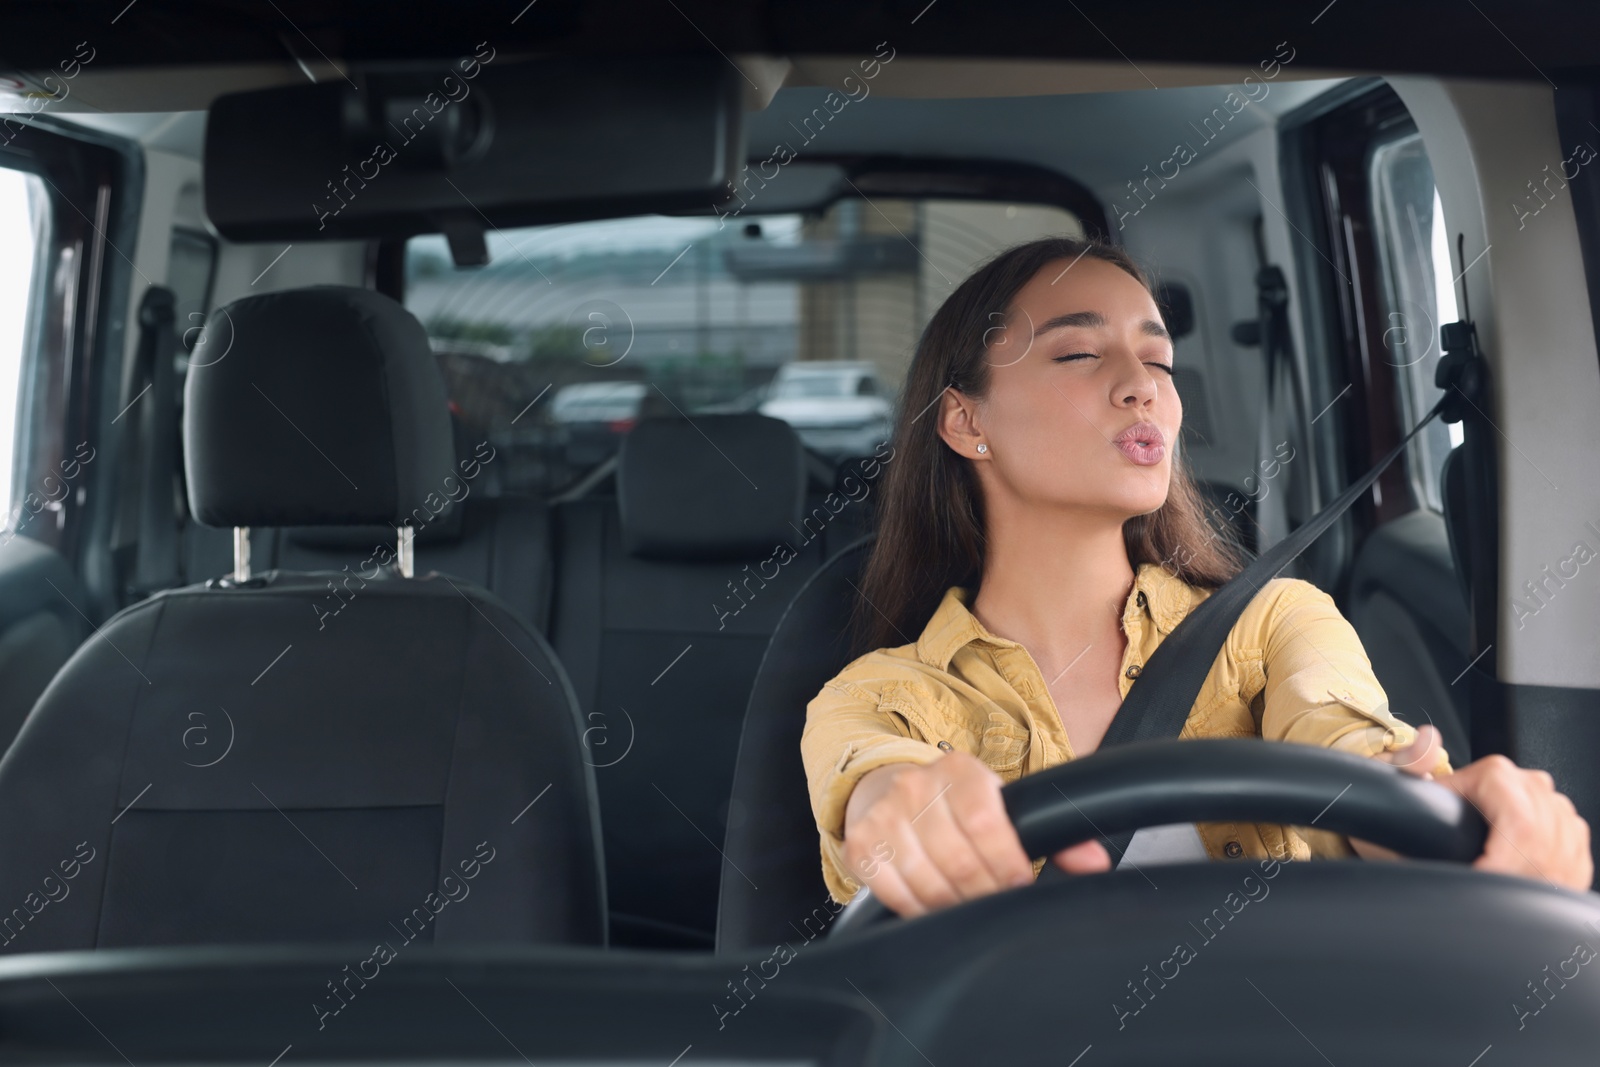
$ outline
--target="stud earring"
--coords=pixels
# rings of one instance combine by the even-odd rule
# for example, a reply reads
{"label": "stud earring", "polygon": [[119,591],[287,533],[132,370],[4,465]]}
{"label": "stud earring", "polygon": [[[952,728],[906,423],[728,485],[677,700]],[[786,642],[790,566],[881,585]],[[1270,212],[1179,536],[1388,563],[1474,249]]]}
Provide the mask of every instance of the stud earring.
{"label": "stud earring", "polygon": [[983,443],[979,443],[976,447],[977,452],[981,454],[986,453],[988,449],[987,445]]}

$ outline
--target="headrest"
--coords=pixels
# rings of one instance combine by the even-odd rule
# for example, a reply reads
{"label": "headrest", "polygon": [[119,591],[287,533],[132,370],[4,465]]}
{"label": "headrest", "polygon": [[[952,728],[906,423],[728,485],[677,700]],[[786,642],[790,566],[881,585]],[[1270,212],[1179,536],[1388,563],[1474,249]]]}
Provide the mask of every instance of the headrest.
{"label": "headrest", "polygon": [[769,557],[776,545],[802,536],[799,525],[805,502],[804,448],[794,430],[784,421],[757,414],[723,414],[680,418],[643,418],[623,439],[619,451],[616,479],[623,547],[633,556],[651,559],[704,560]]}
{"label": "headrest", "polygon": [[191,512],[198,521],[212,527],[328,525],[374,523],[418,525],[440,514],[457,482],[445,386],[422,325],[394,300],[370,290],[337,285],[247,296],[211,314],[197,349],[208,355],[190,366],[185,389],[184,452]]}
{"label": "headrest", "polygon": [[[365,524],[289,527],[283,533],[295,543],[306,547],[328,549],[371,549],[378,544],[392,544],[396,536],[394,526]],[[488,473],[495,465],[478,461],[486,455],[492,460],[495,454],[493,446],[482,440],[475,445],[467,440],[467,431],[461,420],[452,413],[450,419],[458,473],[455,481],[449,484],[448,493],[463,504],[469,496],[487,496]],[[454,543],[460,540],[465,531],[465,507],[453,505],[443,506],[436,501],[437,516],[431,509],[414,509],[411,518],[417,548],[425,548]]]}

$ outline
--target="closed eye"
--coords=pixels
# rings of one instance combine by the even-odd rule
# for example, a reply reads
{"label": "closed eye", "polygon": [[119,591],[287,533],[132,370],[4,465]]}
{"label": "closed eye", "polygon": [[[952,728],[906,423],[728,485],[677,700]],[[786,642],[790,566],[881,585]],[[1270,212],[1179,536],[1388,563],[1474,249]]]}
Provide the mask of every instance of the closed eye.
{"label": "closed eye", "polygon": [[[1090,352],[1081,352],[1051,357],[1051,361],[1059,364],[1086,359],[1099,358],[1097,354]],[[1173,368],[1170,364],[1158,361],[1149,361],[1144,365],[1165,371],[1169,377],[1173,374]]]}

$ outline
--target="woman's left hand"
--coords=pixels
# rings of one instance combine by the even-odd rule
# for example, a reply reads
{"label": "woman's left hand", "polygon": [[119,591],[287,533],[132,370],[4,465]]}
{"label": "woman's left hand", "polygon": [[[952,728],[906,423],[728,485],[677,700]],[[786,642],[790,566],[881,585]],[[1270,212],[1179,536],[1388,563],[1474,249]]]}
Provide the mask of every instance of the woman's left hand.
{"label": "woman's left hand", "polygon": [[[1589,825],[1577,812],[1570,798],[1555,789],[1552,776],[1547,771],[1521,768],[1503,755],[1489,755],[1438,779],[1426,769],[1436,766],[1444,751],[1438,728],[1427,725],[1419,728],[1416,740],[1405,748],[1374,757],[1411,773],[1437,782],[1464,797],[1483,815],[1490,829],[1483,853],[1471,864],[1475,869],[1542,880],[1580,891],[1590,890],[1594,875]],[[1395,852],[1353,838],[1351,844],[1362,858],[1400,858]]]}

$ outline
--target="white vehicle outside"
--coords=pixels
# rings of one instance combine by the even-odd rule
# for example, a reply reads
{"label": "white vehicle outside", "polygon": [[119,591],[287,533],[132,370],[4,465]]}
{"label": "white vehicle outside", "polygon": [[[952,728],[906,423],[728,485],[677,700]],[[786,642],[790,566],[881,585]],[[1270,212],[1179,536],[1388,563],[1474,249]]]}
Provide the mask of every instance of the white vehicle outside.
{"label": "white vehicle outside", "polygon": [[890,436],[892,424],[892,403],[872,363],[863,361],[803,361],[783,365],[775,376],[765,401],[759,406],[760,413],[789,422],[809,448],[841,458],[872,453],[878,444]]}

